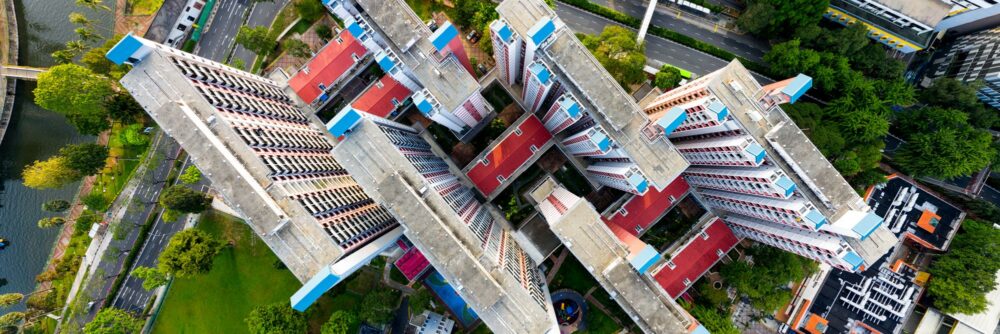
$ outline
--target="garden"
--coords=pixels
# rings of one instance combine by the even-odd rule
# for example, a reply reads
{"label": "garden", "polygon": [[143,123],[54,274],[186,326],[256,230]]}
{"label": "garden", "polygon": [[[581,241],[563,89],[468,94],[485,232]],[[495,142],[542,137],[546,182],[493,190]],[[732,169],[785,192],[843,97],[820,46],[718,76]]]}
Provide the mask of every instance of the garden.
{"label": "garden", "polygon": [[682,237],[697,223],[701,216],[705,214],[706,210],[700,206],[693,196],[685,196],[674,208],[669,211],[659,220],[650,227],[640,238],[645,243],[652,245],[662,252],[668,248],[676,241]]}

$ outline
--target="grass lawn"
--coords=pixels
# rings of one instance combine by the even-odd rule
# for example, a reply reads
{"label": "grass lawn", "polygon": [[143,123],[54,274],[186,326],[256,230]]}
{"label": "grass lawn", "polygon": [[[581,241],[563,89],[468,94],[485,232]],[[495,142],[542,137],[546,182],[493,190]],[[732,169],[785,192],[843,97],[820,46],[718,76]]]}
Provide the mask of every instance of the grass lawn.
{"label": "grass lawn", "polygon": [[581,333],[617,333],[621,328],[612,318],[600,310],[596,308],[590,303],[588,302],[588,312],[585,316],[585,318],[587,329]]}
{"label": "grass lawn", "polygon": [[163,4],[163,0],[129,0],[131,11],[131,15],[151,15],[155,13],[161,6]]}
{"label": "grass lawn", "polygon": [[585,294],[589,289],[598,285],[592,274],[573,256],[571,255],[566,257],[551,283],[550,291],[554,292],[563,289],[569,289],[577,291],[581,294]]}
{"label": "grass lawn", "polygon": [[153,333],[237,333],[246,332],[246,326],[243,320],[255,306],[279,302],[287,303],[290,296],[302,285],[287,269],[275,269],[274,264],[277,258],[263,242],[241,221],[233,217],[210,210],[202,215],[197,227],[227,242],[233,241],[236,246],[225,248],[216,258],[211,272],[202,276],[174,280],[153,328]]}
{"label": "grass lawn", "polygon": [[142,134],[147,138],[146,143],[138,145],[131,145],[125,142],[122,137],[126,131],[125,126],[116,124],[113,127],[109,136],[109,158],[104,169],[97,175],[94,185],[90,192],[91,196],[99,195],[104,197],[105,207],[92,208],[103,212],[111,205],[120,193],[136,169],[142,162],[150,145],[150,136]]}
{"label": "grass lawn", "polygon": [[426,21],[432,19],[434,12],[444,11],[449,14],[452,10],[451,8],[447,8],[437,1],[429,0],[406,0],[407,5],[408,4],[421,20]]}

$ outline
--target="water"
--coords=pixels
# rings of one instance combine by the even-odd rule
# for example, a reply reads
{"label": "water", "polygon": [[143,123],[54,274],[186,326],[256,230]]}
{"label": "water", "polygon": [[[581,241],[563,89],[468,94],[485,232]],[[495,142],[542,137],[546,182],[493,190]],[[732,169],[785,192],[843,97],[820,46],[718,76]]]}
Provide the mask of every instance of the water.
{"label": "water", "polygon": [[[0,235],[13,243],[0,253],[0,294],[11,292],[30,293],[35,285],[34,277],[43,271],[59,229],[42,230],[37,227],[36,221],[47,215],[40,210],[43,202],[54,199],[71,200],[77,190],[77,184],[62,189],[41,191],[26,188],[22,184],[20,174],[25,166],[37,160],[44,160],[57,152],[64,144],[95,140],[94,138],[80,135],[59,115],[34,105],[31,91],[36,85],[32,82],[20,81],[17,86],[12,122],[0,147]],[[100,34],[105,35],[110,33],[111,14],[106,12],[95,13],[75,7],[72,0],[14,0],[17,16],[20,39],[19,61],[20,65],[47,67],[53,65],[49,53],[61,48],[66,41],[76,39],[73,26],[67,19],[68,14],[74,11],[83,12],[94,21]],[[13,309],[23,310],[23,304]]]}

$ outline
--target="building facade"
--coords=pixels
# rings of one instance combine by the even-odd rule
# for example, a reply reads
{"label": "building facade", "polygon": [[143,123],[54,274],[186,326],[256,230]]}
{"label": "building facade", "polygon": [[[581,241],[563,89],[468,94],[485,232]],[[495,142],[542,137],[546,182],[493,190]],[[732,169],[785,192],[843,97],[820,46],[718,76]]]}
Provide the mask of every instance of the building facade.
{"label": "building facade", "polygon": [[983,86],[976,92],[980,100],[996,109],[1000,109],[1000,27],[958,37],[949,46],[943,57],[934,61],[935,69],[931,77],[937,78],[946,77],[955,79],[967,83],[982,82]]}
{"label": "building facade", "polygon": [[824,17],[834,22],[845,25],[862,24],[868,29],[870,38],[884,45],[888,48],[903,53],[910,53],[921,50],[929,46],[934,37],[937,24],[951,12],[951,5],[942,0],[831,0]]}

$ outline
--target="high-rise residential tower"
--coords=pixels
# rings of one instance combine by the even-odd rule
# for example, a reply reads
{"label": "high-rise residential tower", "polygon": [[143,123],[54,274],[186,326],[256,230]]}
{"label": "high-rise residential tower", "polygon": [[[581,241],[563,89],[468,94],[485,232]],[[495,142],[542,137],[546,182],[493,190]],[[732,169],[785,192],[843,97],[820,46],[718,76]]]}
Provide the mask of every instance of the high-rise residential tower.
{"label": "high-rise residential tower", "polygon": [[293,299],[293,306],[303,309],[331,286],[391,246],[402,233],[395,218],[383,207],[371,199],[329,152],[335,141],[309,116],[305,115],[279,83],[203,58],[133,36],[129,34],[107,53],[107,57],[116,64],[130,64],[134,67],[121,79],[121,83],[165,132],[180,144],[226,202],[239,214],[301,281],[310,280]]}

